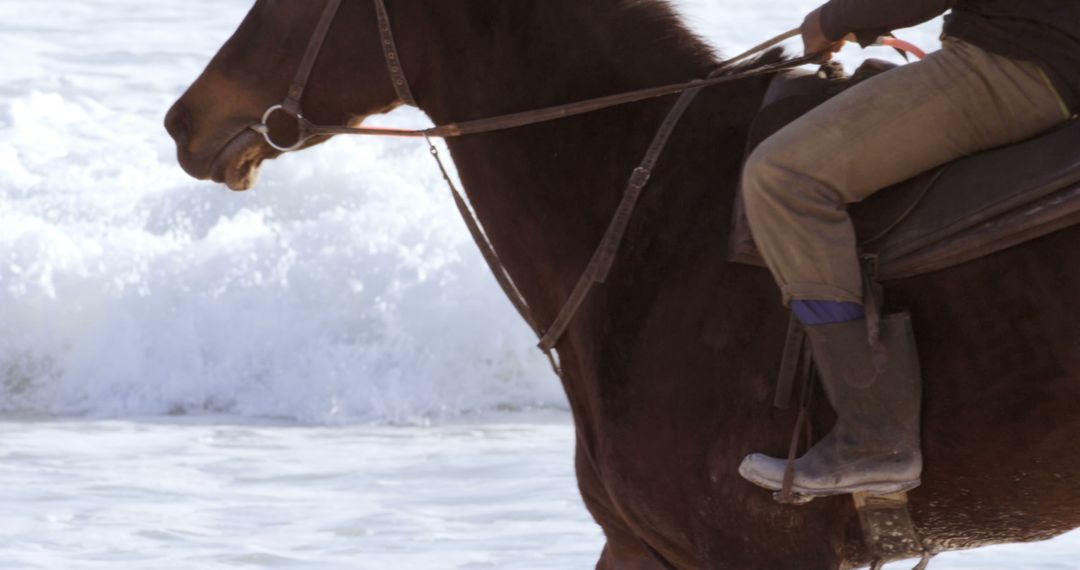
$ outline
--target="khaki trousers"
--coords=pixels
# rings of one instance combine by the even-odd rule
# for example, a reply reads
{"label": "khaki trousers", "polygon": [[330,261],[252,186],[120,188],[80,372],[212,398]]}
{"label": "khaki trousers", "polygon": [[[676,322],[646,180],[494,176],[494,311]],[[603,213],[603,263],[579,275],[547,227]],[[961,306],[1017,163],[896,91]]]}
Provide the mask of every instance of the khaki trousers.
{"label": "khaki trousers", "polygon": [[1069,112],[1042,70],[1033,64],[993,55],[960,40],[945,38],[943,49],[920,61],[883,73],[833,98],[764,141],[749,158],[744,171],[743,190],[747,213],[756,243],[781,287],[785,305],[794,300],[862,302],[862,282],[853,225],[846,211],[846,204],[861,201],[875,192],[960,157],[1029,138],[1071,117]]}

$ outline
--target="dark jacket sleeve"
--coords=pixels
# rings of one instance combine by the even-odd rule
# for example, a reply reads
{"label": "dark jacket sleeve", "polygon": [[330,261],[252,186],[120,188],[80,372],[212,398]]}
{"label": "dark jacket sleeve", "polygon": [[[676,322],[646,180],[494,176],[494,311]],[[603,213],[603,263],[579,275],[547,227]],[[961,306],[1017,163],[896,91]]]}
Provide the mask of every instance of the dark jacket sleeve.
{"label": "dark jacket sleeve", "polygon": [[917,25],[940,15],[953,6],[955,0],[831,0],[822,7],[821,17],[822,29],[828,39],[838,41],[850,33],[855,33],[864,44],[870,43],[875,39],[896,29]]}

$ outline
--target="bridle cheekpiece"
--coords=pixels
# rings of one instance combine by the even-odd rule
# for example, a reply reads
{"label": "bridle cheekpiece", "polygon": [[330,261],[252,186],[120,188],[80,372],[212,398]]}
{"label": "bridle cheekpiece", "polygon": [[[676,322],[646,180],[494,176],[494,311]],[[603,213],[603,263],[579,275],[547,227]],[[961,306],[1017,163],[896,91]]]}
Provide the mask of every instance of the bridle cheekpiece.
{"label": "bridle cheekpiece", "polygon": [[[342,0],[328,0],[299,66],[286,98],[283,102],[272,106],[265,111],[259,123],[252,125],[250,129],[262,135],[269,146],[281,152],[289,152],[300,150],[309,139],[322,134],[329,134],[322,128],[318,128],[304,117],[300,103],[309,81],[312,70],[317,60],[330,29],[339,10]],[[384,0],[373,0],[377,17],[381,44],[391,81],[399,100],[406,105],[417,106],[415,97],[410,89],[396,44]],[[286,113],[297,122],[297,140],[291,144],[275,141],[270,125],[270,118],[277,112]],[[395,134],[392,130],[383,134]]]}

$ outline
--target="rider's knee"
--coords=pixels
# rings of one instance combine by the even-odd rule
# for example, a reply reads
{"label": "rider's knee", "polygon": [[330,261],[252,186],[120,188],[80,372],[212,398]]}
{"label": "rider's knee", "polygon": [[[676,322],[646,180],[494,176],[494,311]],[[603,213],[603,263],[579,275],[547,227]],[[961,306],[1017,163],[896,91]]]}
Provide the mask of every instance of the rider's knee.
{"label": "rider's knee", "polygon": [[766,204],[776,202],[778,189],[783,185],[781,180],[782,170],[775,159],[777,155],[774,149],[766,141],[751,153],[744,166],[742,180],[742,190],[748,213],[752,215],[762,209]]}

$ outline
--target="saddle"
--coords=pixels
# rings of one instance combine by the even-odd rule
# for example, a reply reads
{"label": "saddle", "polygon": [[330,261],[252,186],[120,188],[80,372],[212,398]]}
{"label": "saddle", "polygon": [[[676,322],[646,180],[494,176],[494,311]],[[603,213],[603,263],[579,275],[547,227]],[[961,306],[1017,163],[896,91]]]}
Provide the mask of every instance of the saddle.
{"label": "saddle", "polygon": [[[849,206],[863,257],[874,260],[878,278],[884,280],[902,279],[944,269],[993,254],[1080,223],[1080,121],[1075,119],[1036,138],[961,159],[874,194],[865,201]],[[748,153],[778,130],[862,78],[888,70],[893,65],[871,59],[851,77],[796,70],[776,76],[751,127]],[[729,249],[730,261],[765,266],[752,238],[740,194],[736,202],[734,228]]]}
{"label": "saddle", "polygon": [[[1050,132],[1024,142],[966,157],[881,191],[849,208],[864,261],[871,260],[874,279],[895,280],[944,269],[993,254],[1080,223],[1080,121],[1074,119]],[[865,79],[895,66],[872,59],[848,78],[837,67],[826,66],[818,73],[794,70],[775,76],[751,128],[746,156],[768,137],[833,96]],[[861,493],[853,496],[865,543],[876,560],[873,569],[881,568],[886,561],[921,556],[917,570],[925,569],[934,554],[923,545],[911,521],[906,493],[877,498]],[[801,327],[793,317],[789,328],[777,384],[775,406],[789,408],[797,377],[802,379],[803,407],[811,386],[811,361]],[[740,192],[736,200],[728,260],[758,266],[765,265],[753,241]],[[790,460],[794,460],[803,419],[801,414],[792,443]],[[777,500],[796,503],[806,499],[781,494]]]}

